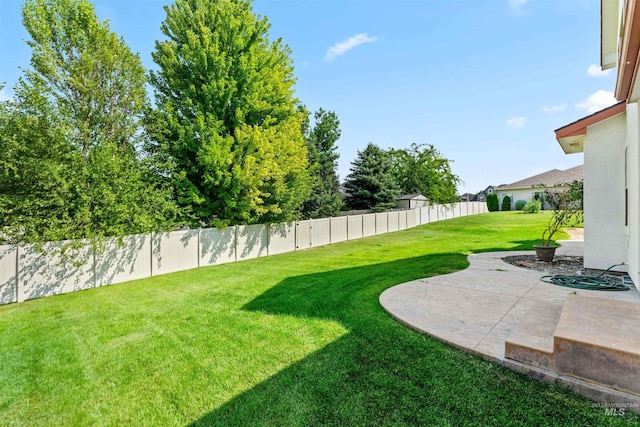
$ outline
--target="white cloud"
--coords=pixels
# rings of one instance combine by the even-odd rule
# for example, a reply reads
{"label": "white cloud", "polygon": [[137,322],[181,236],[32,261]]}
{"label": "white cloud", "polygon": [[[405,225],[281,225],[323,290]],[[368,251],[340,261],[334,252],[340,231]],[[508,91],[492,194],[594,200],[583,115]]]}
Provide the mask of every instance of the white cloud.
{"label": "white cloud", "polygon": [[361,33],[351,37],[344,41],[338,43],[330,48],[327,52],[325,57],[325,61],[331,62],[338,56],[342,55],[359,45],[365,43],[375,42],[380,38],[368,36],[366,33]]}
{"label": "white cloud", "polygon": [[561,104],[552,106],[544,106],[542,110],[547,113],[554,113],[561,112],[565,110],[567,106],[567,103],[563,103],[565,104]]}
{"label": "white cloud", "polygon": [[510,8],[514,11],[518,12],[522,10],[528,1],[529,0],[508,0]]}
{"label": "white cloud", "polygon": [[13,97],[6,92],[4,88],[0,89],[0,101],[9,101],[13,100]]}
{"label": "white cloud", "polygon": [[587,72],[589,76],[596,77],[601,77],[610,75],[611,69],[606,70],[602,70],[600,66],[593,64],[591,64],[588,68]]}
{"label": "white cloud", "polygon": [[600,90],[590,95],[582,102],[576,104],[576,108],[583,110],[586,110],[589,114],[594,113],[612,105],[618,102],[617,101],[612,92]]}
{"label": "white cloud", "polygon": [[527,120],[523,117],[519,117],[517,118],[513,118],[506,121],[506,124],[510,127],[516,129],[521,128],[525,125],[526,121]]}

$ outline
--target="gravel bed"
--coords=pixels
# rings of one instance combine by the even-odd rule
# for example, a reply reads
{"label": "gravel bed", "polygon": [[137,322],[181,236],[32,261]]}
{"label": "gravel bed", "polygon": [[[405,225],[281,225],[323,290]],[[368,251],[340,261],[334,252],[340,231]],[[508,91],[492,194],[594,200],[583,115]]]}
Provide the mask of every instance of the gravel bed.
{"label": "gravel bed", "polygon": [[502,258],[505,262],[518,267],[539,271],[547,275],[576,275],[597,276],[601,275],[605,278],[624,281],[628,276],[626,273],[613,271],[609,271],[605,273],[601,270],[587,269],[583,269],[583,257],[577,256],[555,256],[552,262],[539,261],[536,255],[521,255],[517,256],[509,256]]}
{"label": "gravel bed", "polygon": [[520,255],[518,256],[508,256],[503,258],[504,261],[515,266],[540,271],[549,274],[554,275],[558,274],[563,275],[579,275],[584,274],[583,263],[583,257],[575,256],[555,256],[552,262],[539,261],[536,255]]}

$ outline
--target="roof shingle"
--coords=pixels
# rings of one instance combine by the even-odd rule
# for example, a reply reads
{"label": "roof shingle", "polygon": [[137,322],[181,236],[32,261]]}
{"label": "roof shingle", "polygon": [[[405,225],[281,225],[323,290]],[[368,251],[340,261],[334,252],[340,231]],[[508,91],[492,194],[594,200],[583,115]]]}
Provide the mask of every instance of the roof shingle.
{"label": "roof shingle", "polygon": [[505,184],[498,186],[496,190],[522,189],[527,188],[532,188],[538,186],[542,186],[549,187],[571,183],[576,180],[583,180],[583,165],[573,167],[564,171],[555,169],[509,184]]}

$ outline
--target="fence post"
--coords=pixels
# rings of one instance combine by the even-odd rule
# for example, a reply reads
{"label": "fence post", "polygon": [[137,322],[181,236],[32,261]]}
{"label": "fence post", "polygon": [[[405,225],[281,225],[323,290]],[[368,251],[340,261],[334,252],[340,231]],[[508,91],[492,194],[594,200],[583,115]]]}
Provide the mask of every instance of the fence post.
{"label": "fence post", "polygon": [[16,299],[16,303],[19,302],[19,253],[19,249],[20,245],[16,244],[16,251],[15,272],[15,287]]}
{"label": "fence post", "polygon": [[154,255],[154,248],[153,244],[154,236],[155,233],[151,232],[153,233],[150,233],[150,277],[154,277],[154,271],[153,267],[154,263],[153,261]]}
{"label": "fence post", "polygon": [[346,226],[346,239],[348,242],[349,238],[349,215],[347,215]]}
{"label": "fence post", "polygon": [[374,230],[375,234],[373,235],[378,235],[377,222],[377,213],[375,213],[374,216]]}
{"label": "fence post", "polygon": [[267,254],[266,256],[269,256],[270,239],[271,235],[271,224],[267,224],[265,225],[267,234],[266,250]]}
{"label": "fence post", "polygon": [[236,263],[238,260],[238,247],[237,249],[238,243],[238,226],[234,226],[234,258]]}
{"label": "fence post", "polygon": [[92,260],[93,264],[92,266],[93,286],[91,287],[96,288],[97,286],[96,267],[96,248],[94,244],[92,244]]}

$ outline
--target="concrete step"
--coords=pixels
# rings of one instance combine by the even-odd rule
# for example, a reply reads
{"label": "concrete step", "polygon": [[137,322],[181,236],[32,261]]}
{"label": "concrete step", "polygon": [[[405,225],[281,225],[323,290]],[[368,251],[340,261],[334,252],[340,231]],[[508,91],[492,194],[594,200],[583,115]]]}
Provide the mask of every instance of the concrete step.
{"label": "concrete step", "polygon": [[527,312],[505,343],[505,365],[534,377],[562,383],[598,401],[635,402],[640,409],[640,335],[637,330],[640,323],[640,304],[609,298],[569,294],[562,306],[539,301],[527,308]]}
{"label": "concrete step", "polygon": [[619,390],[640,395],[640,335],[637,330],[640,323],[640,304],[612,299],[590,297],[571,294],[565,301],[560,319],[554,335],[553,346],[553,358],[556,372],[591,381]]}
{"label": "concrete step", "polygon": [[547,301],[534,301],[526,313],[505,343],[505,358],[515,360],[524,364],[553,371],[555,367],[553,358],[554,344],[554,334],[563,309],[561,304],[552,304]]}

